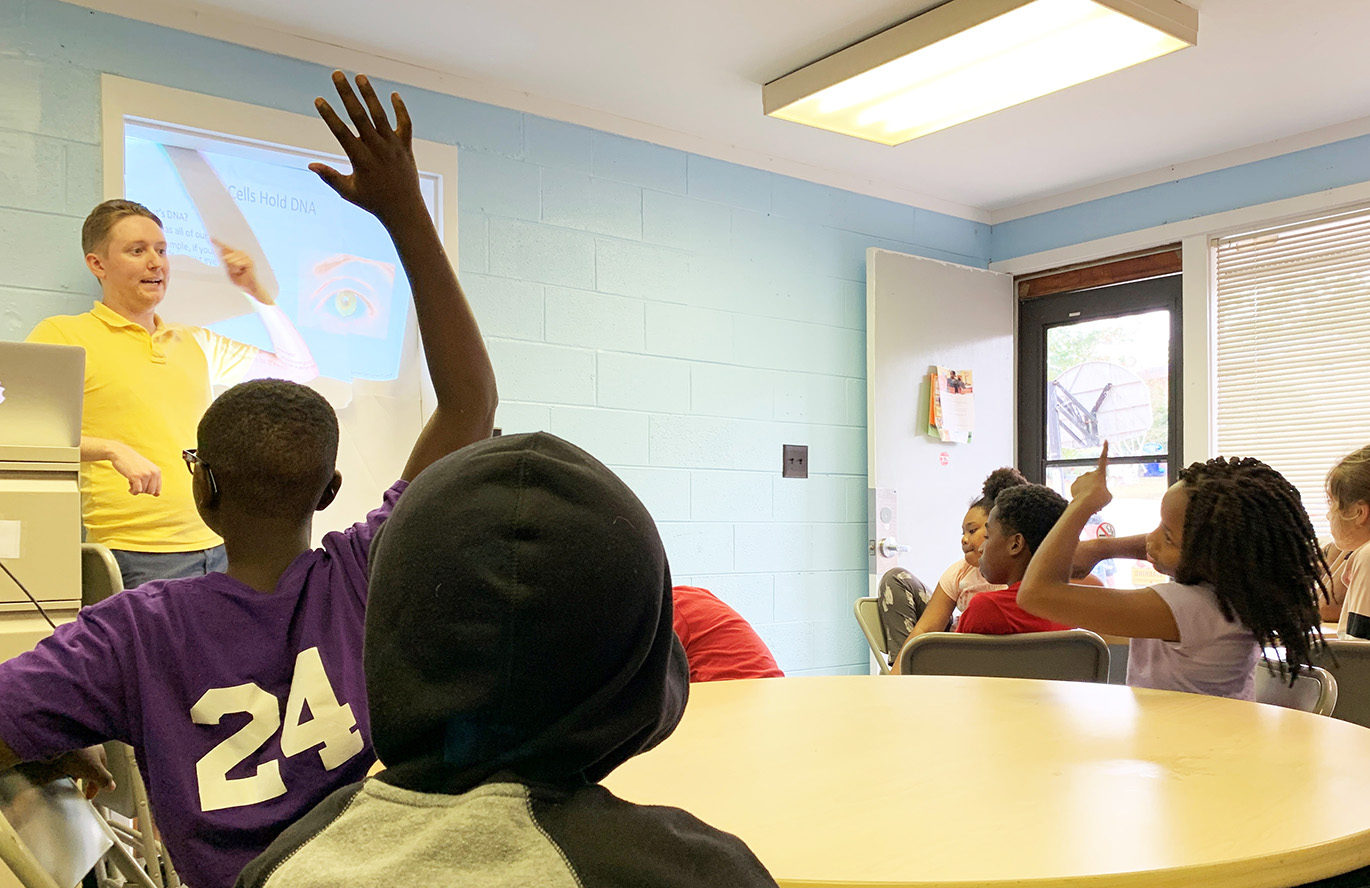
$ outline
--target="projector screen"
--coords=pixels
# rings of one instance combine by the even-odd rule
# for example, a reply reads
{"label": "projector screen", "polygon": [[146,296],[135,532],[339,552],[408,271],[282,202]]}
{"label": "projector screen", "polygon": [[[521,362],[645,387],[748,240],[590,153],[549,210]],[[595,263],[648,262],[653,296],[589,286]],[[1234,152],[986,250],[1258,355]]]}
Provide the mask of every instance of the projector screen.
{"label": "projector screen", "polygon": [[[398,374],[411,294],[388,234],[370,214],[341,200],[306,167],[317,156],[281,148],[252,146],[223,135],[196,133],[168,126],[127,122],[124,128],[124,196],[147,206],[163,220],[172,270],[163,315],[169,320],[206,326],[233,339],[270,350],[271,342],[247,299],[227,282],[214,241],[252,255],[259,280],[276,294],[278,302],[304,338],[324,378],[349,383],[356,379],[391,382]],[[432,176],[420,179],[431,214],[437,186]]]}
{"label": "projector screen", "polygon": [[[338,499],[315,522],[315,537],[362,519],[397,478],[431,405],[431,388],[421,356],[410,288],[388,234],[371,215],[342,200],[306,167],[319,160],[347,172],[349,167],[323,123],[317,118],[107,76],[102,77],[106,197],[122,197],[142,203],[161,218],[168,244],[170,274],[160,315],[168,322],[205,327],[238,341],[271,351],[271,339],[250,298],[229,281],[214,242],[250,255],[261,287],[272,295],[311,353],[320,375],[308,383],[326,397],[338,413],[340,426],[339,467],[346,479]],[[455,147],[414,140],[423,194],[455,265]]]}

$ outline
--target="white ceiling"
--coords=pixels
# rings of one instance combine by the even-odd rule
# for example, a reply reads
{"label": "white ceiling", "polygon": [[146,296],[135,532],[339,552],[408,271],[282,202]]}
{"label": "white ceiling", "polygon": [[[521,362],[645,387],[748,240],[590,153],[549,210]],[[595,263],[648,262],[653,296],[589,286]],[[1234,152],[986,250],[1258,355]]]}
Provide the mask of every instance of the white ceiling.
{"label": "white ceiling", "polygon": [[[1189,0],[1201,10],[1199,46],[892,148],[763,117],[760,85],[938,3],[925,0],[698,0],[675,3],[611,0],[350,0],[83,0],[84,5],[289,53],[296,44],[335,51],[340,46],[397,63],[422,85],[923,206],[994,220],[1051,204],[1046,198],[1370,117],[1370,67],[1365,62],[1370,6],[1366,0]],[[1348,134],[1344,126],[1316,142]]]}

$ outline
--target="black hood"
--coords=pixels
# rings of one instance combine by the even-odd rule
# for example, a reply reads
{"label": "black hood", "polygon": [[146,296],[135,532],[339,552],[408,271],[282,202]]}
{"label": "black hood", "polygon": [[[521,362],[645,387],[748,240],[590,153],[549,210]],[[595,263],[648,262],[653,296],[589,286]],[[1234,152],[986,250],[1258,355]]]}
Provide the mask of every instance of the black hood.
{"label": "black hood", "polygon": [[685,655],[672,629],[671,577],[663,547],[651,516],[625,484],[592,456],[555,436],[542,433],[491,438],[465,448],[428,467],[406,490],[372,545],[364,657],[374,750],[387,767],[381,780],[418,791],[459,793],[493,777],[568,788],[598,781],[623,762],[667,737],[681,718],[689,689]]}

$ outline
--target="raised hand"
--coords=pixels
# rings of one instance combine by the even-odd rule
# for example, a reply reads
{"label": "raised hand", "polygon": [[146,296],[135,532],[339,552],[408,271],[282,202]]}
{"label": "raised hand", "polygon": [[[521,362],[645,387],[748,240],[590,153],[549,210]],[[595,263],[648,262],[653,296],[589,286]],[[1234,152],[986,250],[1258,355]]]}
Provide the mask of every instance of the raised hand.
{"label": "raised hand", "polygon": [[270,305],[275,303],[274,295],[266,291],[261,285],[256,275],[254,261],[248,253],[234,248],[216,239],[210,238],[218,253],[220,260],[230,281],[241,290],[262,304]]}
{"label": "raised hand", "polygon": [[1107,486],[1106,470],[1108,463],[1108,442],[1104,441],[1097,468],[1078,477],[1071,486],[1072,499],[1088,509],[1091,514],[1100,510],[1111,502],[1112,495]]}
{"label": "raised hand", "polygon": [[400,477],[411,480],[430,464],[467,444],[490,437],[497,398],[493,369],[474,315],[459,284],[434,223],[424,203],[412,146],[412,128],[409,113],[397,93],[390,95],[396,122],[392,128],[385,110],[365,75],[355,77],[359,97],[340,70],[333,73],[333,83],[351,122],[351,129],[323,98],[316,99],[315,107],[353,166],[349,176],[322,163],[311,164],[309,168],[344,199],[374,215],[388,231],[411,287],[419,334],[438,404],[415,445]]}
{"label": "raised hand", "polygon": [[408,111],[398,93],[390,94],[397,124],[392,128],[384,108],[365,75],[357,75],[356,82],[360,100],[342,71],[334,71],[332,77],[341,102],[356,130],[355,135],[323,97],[315,99],[316,109],[351,162],[352,172],[346,176],[327,164],[312,163],[309,168],[344,199],[370,212],[385,223],[406,213],[427,212],[419,186],[418,172],[412,149],[412,127]]}

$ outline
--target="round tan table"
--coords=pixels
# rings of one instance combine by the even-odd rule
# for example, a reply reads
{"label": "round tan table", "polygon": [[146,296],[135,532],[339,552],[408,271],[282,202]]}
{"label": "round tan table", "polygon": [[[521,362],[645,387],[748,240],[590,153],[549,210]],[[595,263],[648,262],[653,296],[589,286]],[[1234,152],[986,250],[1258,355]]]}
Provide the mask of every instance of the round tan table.
{"label": "round tan table", "polygon": [[1370,865],[1370,730],[1333,719],[1234,700],[1106,685],[990,678],[847,676],[738,681],[692,685],[689,706],[677,731],[658,748],[623,765],[604,782],[614,793],[634,802],[677,806],[745,840],[782,886],[1156,886],[1269,888],[1294,885]]}

